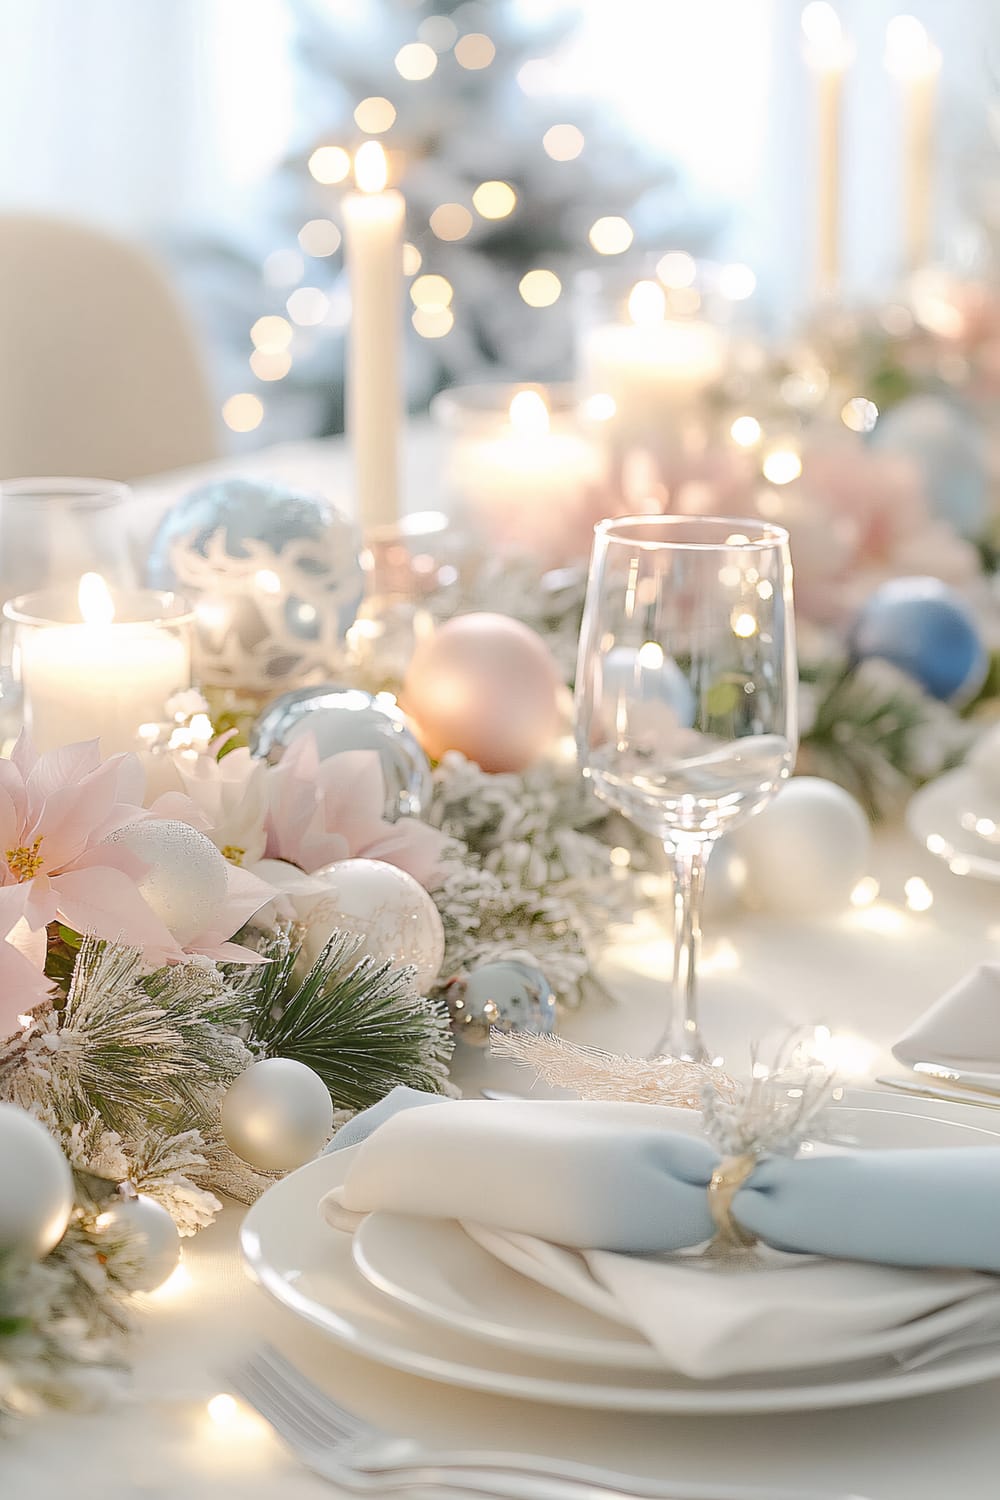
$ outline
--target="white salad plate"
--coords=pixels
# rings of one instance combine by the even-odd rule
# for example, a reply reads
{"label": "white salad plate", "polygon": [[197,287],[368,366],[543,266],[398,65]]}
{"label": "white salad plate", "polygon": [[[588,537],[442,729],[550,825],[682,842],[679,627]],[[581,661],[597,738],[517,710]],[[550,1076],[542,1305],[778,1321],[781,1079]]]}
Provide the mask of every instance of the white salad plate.
{"label": "white salad plate", "polygon": [[[343,1347],[389,1367],[470,1390],[576,1407],[639,1412],[750,1413],[845,1407],[932,1393],[1000,1377],[1000,1340],[986,1347],[960,1349],[925,1366],[906,1368],[886,1357],[829,1368],[735,1376],[725,1380],[697,1382],[660,1367],[625,1367],[614,1360],[631,1359],[634,1334],[567,1302],[564,1314],[548,1312],[542,1338],[552,1349],[562,1340],[590,1340],[594,1362],[579,1363],[580,1349],[556,1359],[527,1351],[509,1336],[493,1337],[482,1328],[505,1329],[501,1309],[484,1284],[479,1298],[470,1283],[450,1306],[441,1290],[443,1278],[407,1283],[406,1297],[385,1294],[369,1282],[355,1264],[352,1235],[328,1225],[317,1210],[320,1197],[343,1181],[357,1147],[319,1158],[272,1186],[247,1213],[241,1231],[241,1248],[248,1270],[269,1294]],[[991,1110],[853,1090],[834,1111],[839,1136],[865,1150],[1000,1145],[1000,1122]],[[402,1291],[398,1260],[380,1273]],[[408,1249],[414,1260],[433,1246],[415,1240]],[[434,1303],[434,1316],[414,1307],[414,1296]],[[492,1260],[495,1277],[517,1274]],[[471,1310],[467,1325],[455,1322],[464,1305]],[[537,1286],[529,1295],[558,1300]],[[484,1256],[486,1252],[463,1236],[463,1241]]]}
{"label": "white salad plate", "polygon": [[1000,798],[993,807],[986,805],[982,783],[973,773],[963,766],[942,775],[918,790],[911,798],[906,808],[906,822],[912,834],[933,854],[946,861],[952,873],[1000,882]]}

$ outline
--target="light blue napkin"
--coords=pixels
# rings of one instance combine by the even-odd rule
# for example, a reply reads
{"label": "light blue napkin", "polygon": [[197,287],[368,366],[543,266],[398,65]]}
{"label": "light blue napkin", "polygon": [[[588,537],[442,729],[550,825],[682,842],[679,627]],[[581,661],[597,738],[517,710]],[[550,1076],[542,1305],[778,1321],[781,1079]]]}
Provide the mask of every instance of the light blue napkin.
{"label": "light blue napkin", "polygon": [[[666,1111],[654,1106],[543,1100],[517,1101],[445,1100],[400,1087],[340,1130],[328,1150],[362,1144],[336,1197],[347,1211],[363,1213],[378,1209],[473,1221],[579,1248],[645,1253],[675,1250],[702,1243],[714,1235],[706,1190],[720,1155],[704,1139],[665,1128]],[[1000,1274],[1000,1149],[988,1148],[875,1151],[761,1160],[733,1201],[734,1218],[744,1227],[777,1249],[900,1266],[966,1268]]]}

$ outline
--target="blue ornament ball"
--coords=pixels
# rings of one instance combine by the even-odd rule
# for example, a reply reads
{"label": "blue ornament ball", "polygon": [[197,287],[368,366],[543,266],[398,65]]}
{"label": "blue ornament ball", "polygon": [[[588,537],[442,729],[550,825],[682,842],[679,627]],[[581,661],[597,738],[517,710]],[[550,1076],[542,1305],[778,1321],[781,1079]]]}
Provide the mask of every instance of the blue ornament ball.
{"label": "blue ornament ball", "polygon": [[152,588],[178,591],[194,603],[196,670],[205,685],[272,692],[288,681],[326,673],[335,659],[364,594],[359,535],[354,525],[323,498],[269,481],[233,477],[211,483],[186,495],[166,514],[154,536],[147,561],[147,581]]}
{"label": "blue ornament ball", "polygon": [[959,707],[973,698],[981,687],[988,671],[988,655],[974,618],[961,596],[941,581],[930,577],[910,577],[891,580],[878,587],[862,608],[851,629],[850,648],[855,661],[882,657],[915,679],[931,696]]}
{"label": "blue ornament ball", "polygon": [[472,1046],[485,1047],[488,1043],[491,1029],[495,1028],[505,1033],[518,1030],[548,1034],[554,1030],[556,1018],[556,1001],[551,985],[538,968],[522,960],[506,959],[486,964],[451,981],[447,994],[453,1029],[459,1039]]}
{"label": "blue ornament ball", "polygon": [[654,643],[648,643],[637,650],[630,647],[616,646],[604,658],[600,679],[601,701],[607,704],[612,714],[618,699],[647,703],[651,708],[665,711],[672,723],[679,727],[690,728],[694,722],[696,707],[694,692],[688,679],[675,660]]}
{"label": "blue ornament ball", "polygon": [[253,754],[275,764],[293,739],[305,732],[313,732],[321,759],[348,750],[374,750],[379,754],[386,786],[386,817],[391,822],[403,816],[419,816],[429,803],[432,789],[430,764],[403,713],[391,698],[333,684],[322,684],[290,691],[279,697],[264,710],[250,730],[250,748]]}
{"label": "blue ornament ball", "polygon": [[907,398],[880,417],[869,440],[873,447],[889,452],[897,452],[910,458],[920,471],[934,516],[949,523],[961,536],[976,539],[984,534],[990,509],[990,487],[987,448],[984,434],[972,414],[952,399],[926,394]]}

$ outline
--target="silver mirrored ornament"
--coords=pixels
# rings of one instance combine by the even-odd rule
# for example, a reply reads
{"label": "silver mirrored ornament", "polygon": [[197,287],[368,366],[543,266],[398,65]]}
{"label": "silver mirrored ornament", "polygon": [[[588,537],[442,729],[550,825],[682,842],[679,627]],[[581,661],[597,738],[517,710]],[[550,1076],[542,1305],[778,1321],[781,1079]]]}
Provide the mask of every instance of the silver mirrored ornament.
{"label": "silver mirrored ornament", "polygon": [[359,536],[353,524],[323,498],[269,481],[231,478],[200,487],[180,500],[163,519],[153,539],[147,563],[147,580],[153,588],[176,589],[195,604],[195,666],[200,682],[211,687],[262,691],[325,674],[339,655],[346,632],[354,620],[364,591]]}
{"label": "silver mirrored ornament", "polygon": [[346,750],[370,749],[379,753],[386,786],[386,818],[392,822],[402,816],[418,816],[428,806],[432,789],[431,767],[407,720],[392,698],[330,683],[286,692],[263,711],[249,732],[251,753],[275,764],[295,737],[308,730],[314,734],[321,759]]}
{"label": "silver mirrored ornament", "polygon": [[548,1034],[554,1030],[556,1018],[556,1001],[551,985],[538,968],[522,960],[506,959],[482,965],[469,973],[457,976],[448,986],[447,998],[454,1032],[458,1038],[472,1046],[486,1047],[492,1027],[504,1032],[524,1030]]}

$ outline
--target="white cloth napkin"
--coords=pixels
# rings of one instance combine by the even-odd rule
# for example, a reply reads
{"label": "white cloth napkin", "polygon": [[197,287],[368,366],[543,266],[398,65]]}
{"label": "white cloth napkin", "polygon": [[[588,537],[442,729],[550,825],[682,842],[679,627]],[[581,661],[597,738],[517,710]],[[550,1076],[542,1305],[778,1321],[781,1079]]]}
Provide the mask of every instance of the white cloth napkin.
{"label": "white cloth napkin", "polygon": [[918,1062],[938,1063],[958,1070],[996,1075],[1000,1085],[1000,964],[983,963],[942,996],[904,1035],[892,1049],[894,1056],[909,1067]]}
{"label": "white cloth napkin", "polygon": [[909,1352],[958,1331],[994,1324],[1000,1337],[1000,1285],[977,1273],[907,1270],[787,1254],[764,1247],[723,1262],[684,1253],[672,1256],[632,1256],[600,1251],[576,1252],[535,1238],[464,1224],[468,1236],[506,1265],[564,1297],[641,1333],[662,1354],[666,1366],[690,1378],[704,1380],[749,1373],[831,1366]]}
{"label": "white cloth napkin", "polygon": [[[776,1245],[828,1251],[829,1259],[768,1248],[726,1262],[690,1252],[713,1234],[705,1190],[717,1155],[700,1135],[700,1118],[693,1112],[646,1105],[552,1101],[445,1101],[403,1096],[395,1113],[381,1106],[353,1156],[343,1183],[321,1199],[320,1211],[336,1228],[351,1229],[366,1212],[383,1212],[456,1220],[496,1257],[556,1292],[641,1332],[675,1370],[696,1379],[840,1363],[918,1346],[966,1324],[1000,1323],[1000,1278],[966,1270],[921,1269],[941,1265],[947,1250],[976,1237],[962,1232],[961,1212],[974,1216],[973,1230],[992,1244],[1000,1229],[989,1177],[1000,1170],[999,1151],[840,1153],[794,1162],[773,1158],[762,1163],[735,1199],[737,1218]],[[893,1254],[870,1254],[874,1220],[881,1222],[874,1240],[892,1239]]]}

